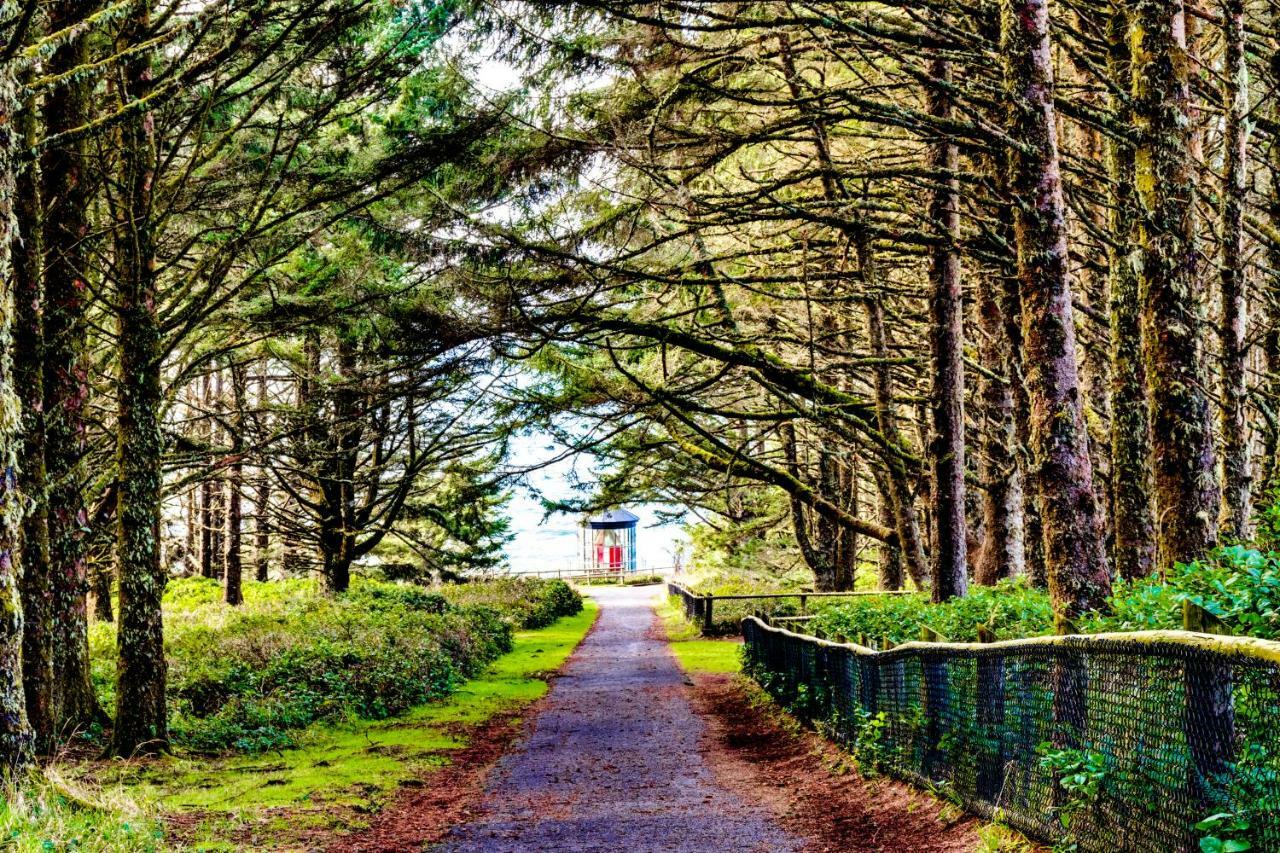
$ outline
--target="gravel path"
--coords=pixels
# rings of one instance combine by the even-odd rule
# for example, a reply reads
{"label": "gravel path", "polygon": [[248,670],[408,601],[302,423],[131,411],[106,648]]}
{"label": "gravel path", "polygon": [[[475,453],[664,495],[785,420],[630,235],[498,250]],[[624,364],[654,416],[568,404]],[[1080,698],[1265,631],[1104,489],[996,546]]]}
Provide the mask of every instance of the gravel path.
{"label": "gravel path", "polygon": [[453,851],[574,851],[613,849],[629,853],[640,851],[799,851],[804,845],[778,827],[762,804],[751,804],[717,785],[698,748],[705,727],[686,697],[686,679],[665,643],[654,638],[653,588],[606,588],[592,593],[603,609],[596,625],[554,683],[525,739],[499,763],[488,785],[481,814],[453,830],[438,849]]}

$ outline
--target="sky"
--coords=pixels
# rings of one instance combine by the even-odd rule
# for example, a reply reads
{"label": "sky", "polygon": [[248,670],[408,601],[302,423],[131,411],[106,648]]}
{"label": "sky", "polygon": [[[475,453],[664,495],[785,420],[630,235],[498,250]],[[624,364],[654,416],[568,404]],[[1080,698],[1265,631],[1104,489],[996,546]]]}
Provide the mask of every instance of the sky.
{"label": "sky", "polygon": [[[505,549],[513,571],[580,568],[579,517],[557,513],[543,521],[543,507],[526,487],[518,487],[508,509],[515,537]],[[640,517],[637,532],[638,571],[662,568],[672,564],[676,542],[688,541],[679,524],[659,524],[655,512],[659,507],[639,503],[625,507]],[[572,487],[575,479],[588,484],[591,480],[591,460],[584,456],[565,459],[528,475],[529,484],[549,499],[564,499],[583,495]],[[519,437],[513,442],[510,463],[516,466],[529,466],[555,457],[562,449],[547,433]]]}

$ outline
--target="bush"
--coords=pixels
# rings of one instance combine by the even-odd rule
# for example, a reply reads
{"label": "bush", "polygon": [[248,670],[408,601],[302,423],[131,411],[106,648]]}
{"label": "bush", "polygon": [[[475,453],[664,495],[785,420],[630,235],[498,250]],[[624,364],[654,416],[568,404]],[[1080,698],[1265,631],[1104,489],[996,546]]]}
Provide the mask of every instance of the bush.
{"label": "bush", "polygon": [[971,587],[968,596],[941,604],[932,603],[925,595],[904,595],[860,598],[829,605],[823,605],[809,626],[830,635],[838,634],[854,639],[864,634],[875,641],[885,640],[897,644],[921,639],[922,628],[928,627],[949,641],[962,642],[978,641],[980,626],[988,629],[999,639],[1047,634],[1053,631],[1052,609],[1046,592],[1031,589],[1022,579],[1003,581],[993,587]]}
{"label": "bush", "polygon": [[[438,592],[412,585],[357,579],[348,593],[337,597],[322,596],[308,580],[245,584],[245,603],[236,609],[221,603],[217,582],[203,577],[174,580],[166,591],[165,605],[171,737],[176,744],[200,751],[258,751],[292,745],[297,731],[315,722],[353,716],[374,719],[391,717],[419,704],[446,696],[512,645],[513,627],[541,627],[582,608],[581,598],[564,583],[525,581],[515,590],[505,581],[468,584],[466,595],[453,602],[454,588]],[[92,630],[93,674],[105,707],[111,707],[114,687],[114,629],[98,623]]]}
{"label": "bush", "polygon": [[[1156,576],[1133,581],[1116,580],[1105,612],[1093,613],[1080,621],[1079,630],[1091,633],[1183,628],[1183,602],[1194,603],[1220,619],[1233,634],[1280,640],[1280,552],[1257,550],[1235,545],[1215,549],[1203,559],[1173,566],[1163,578]],[[1047,592],[1029,588],[1023,579],[1004,581],[994,587],[972,587],[968,596],[943,604],[933,604],[921,595],[858,599],[824,607],[808,626],[830,635],[837,634],[856,639],[861,634],[896,644],[919,639],[925,625],[950,641],[976,641],[979,625],[992,631],[997,639],[1045,635],[1053,632],[1052,610]]]}
{"label": "bush", "polygon": [[457,606],[486,606],[497,610],[515,628],[527,630],[545,627],[563,616],[575,615],[583,609],[582,596],[565,582],[557,580],[544,581],[531,578],[510,577],[441,587],[441,593],[450,604]]}
{"label": "bush", "polygon": [[1111,613],[1089,620],[1088,629],[1121,631],[1182,628],[1183,601],[1199,605],[1222,621],[1232,633],[1270,639],[1280,638],[1280,553],[1273,551],[1264,552],[1238,545],[1216,548],[1203,559],[1174,566],[1163,579],[1153,577],[1129,582],[1117,581],[1111,599]]}

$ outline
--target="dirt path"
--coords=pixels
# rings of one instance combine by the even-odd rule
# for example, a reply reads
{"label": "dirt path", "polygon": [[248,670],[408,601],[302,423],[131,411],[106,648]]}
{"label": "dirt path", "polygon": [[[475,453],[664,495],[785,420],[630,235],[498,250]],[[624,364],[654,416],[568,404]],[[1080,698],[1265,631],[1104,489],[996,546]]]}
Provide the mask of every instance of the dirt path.
{"label": "dirt path", "polygon": [[702,751],[706,726],[691,704],[687,680],[663,641],[655,639],[651,588],[607,588],[592,593],[603,607],[599,620],[544,699],[528,737],[499,763],[489,783],[481,813],[452,831],[439,849],[451,851],[577,851],[615,849],[631,853],[642,851],[800,851],[807,845],[781,828],[766,802],[750,802],[719,784]]}

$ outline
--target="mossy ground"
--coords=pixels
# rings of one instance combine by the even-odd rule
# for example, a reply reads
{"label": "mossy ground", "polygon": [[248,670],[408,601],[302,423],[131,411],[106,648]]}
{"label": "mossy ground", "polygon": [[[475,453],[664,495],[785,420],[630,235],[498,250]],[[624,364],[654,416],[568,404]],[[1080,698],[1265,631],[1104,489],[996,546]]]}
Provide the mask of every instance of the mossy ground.
{"label": "mossy ground", "polygon": [[210,758],[182,755],[146,762],[126,762],[106,767],[93,762],[77,769],[102,783],[125,786],[138,798],[155,803],[185,842],[200,850],[239,850],[259,839],[269,839],[273,850],[305,846],[303,839],[360,827],[361,816],[377,812],[400,785],[450,761],[450,753],[466,746],[465,729],[503,713],[509,713],[541,697],[549,689],[544,675],[558,669],[589,630],[597,614],[597,606],[589,600],[582,612],[538,630],[517,632],[513,649],[443,702],[420,706],[399,717],[381,721],[354,720],[340,725],[316,726],[306,732],[299,747],[259,755]]}
{"label": "mossy ground", "polygon": [[697,627],[686,620],[679,607],[672,598],[667,597],[658,605],[658,613],[663,625],[671,648],[684,670],[689,673],[738,673],[741,669],[741,642],[730,639],[701,639]]}

